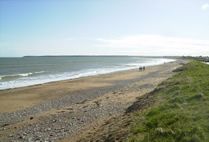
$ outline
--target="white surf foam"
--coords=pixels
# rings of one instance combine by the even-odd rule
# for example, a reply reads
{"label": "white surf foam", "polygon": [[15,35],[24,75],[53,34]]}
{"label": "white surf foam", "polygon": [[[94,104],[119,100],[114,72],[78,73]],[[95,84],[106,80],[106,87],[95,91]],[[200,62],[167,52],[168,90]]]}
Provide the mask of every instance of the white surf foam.
{"label": "white surf foam", "polygon": [[[83,70],[73,72],[53,73],[51,74],[43,71],[30,73],[21,74],[5,76],[1,77],[0,86],[0,90],[4,90],[5,89],[22,87],[40,84],[51,82],[64,80],[73,79],[91,76],[109,73],[127,70],[137,68],[141,66],[150,66],[157,65],[169,62],[172,62],[176,60],[170,59],[154,59],[147,62],[134,63],[126,64],[122,64],[119,66],[112,67],[94,68]],[[5,80],[8,79],[9,78],[10,80]]]}

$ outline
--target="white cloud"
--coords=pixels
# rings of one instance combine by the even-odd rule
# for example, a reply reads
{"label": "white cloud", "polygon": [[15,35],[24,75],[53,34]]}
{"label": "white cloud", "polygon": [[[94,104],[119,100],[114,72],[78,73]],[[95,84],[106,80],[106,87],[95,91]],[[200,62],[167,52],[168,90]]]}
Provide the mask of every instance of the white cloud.
{"label": "white cloud", "polygon": [[114,48],[118,48],[118,50],[122,50],[126,52],[128,53],[126,54],[143,55],[209,55],[209,40],[196,40],[185,38],[168,37],[164,37],[159,35],[137,35],[133,36],[130,36],[122,38],[124,39],[115,40],[99,39],[99,41],[101,41],[100,47],[108,47],[113,49]]}
{"label": "white cloud", "polygon": [[203,5],[202,5],[201,9],[204,10],[208,9],[209,8],[209,4],[205,4]]}
{"label": "white cloud", "polygon": [[[169,37],[157,35],[131,35],[133,36],[117,37],[113,39],[97,38],[69,38],[65,40],[56,40],[43,42],[41,41],[28,41],[28,43],[23,43],[15,46],[15,50],[13,47],[13,52],[16,53],[16,56],[31,55],[130,55],[165,56],[180,56],[184,55],[201,56],[199,55],[205,56],[209,56],[209,40],[196,40],[187,38]],[[11,52],[8,48],[7,54],[5,48],[0,51],[0,55],[11,54]],[[0,42],[0,47],[2,45]],[[30,49],[29,47],[30,44]]]}

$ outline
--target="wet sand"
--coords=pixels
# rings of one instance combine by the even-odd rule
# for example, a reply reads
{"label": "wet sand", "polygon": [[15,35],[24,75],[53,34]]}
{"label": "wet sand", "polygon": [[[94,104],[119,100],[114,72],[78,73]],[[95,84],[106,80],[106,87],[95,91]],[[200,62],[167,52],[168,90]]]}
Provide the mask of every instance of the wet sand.
{"label": "wet sand", "polygon": [[156,88],[158,84],[175,74],[173,70],[180,66],[180,60],[172,63],[167,63],[162,65],[147,67],[145,71],[139,71],[136,69],[125,71],[89,77],[71,80],[67,80],[32,86],[0,91],[0,141],[59,141],[57,140],[66,141],[76,141],[79,137],[78,135],[88,130],[93,124],[100,125],[100,121],[113,117],[122,113],[136,100],[136,98],[150,92]]}

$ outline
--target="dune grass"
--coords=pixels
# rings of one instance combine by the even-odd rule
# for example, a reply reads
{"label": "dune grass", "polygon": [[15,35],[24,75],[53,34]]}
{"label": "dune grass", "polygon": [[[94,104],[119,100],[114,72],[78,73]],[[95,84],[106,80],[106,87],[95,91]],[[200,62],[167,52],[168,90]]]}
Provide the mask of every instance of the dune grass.
{"label": "dune grass", "polygon": [[131,128],[128,141],[137,142],[135,141],[150,142],[198,142],[209,141],[209,65],[204,64],[199,62],[191,62],[177,69],[176,71],[181,71],[180,73],[169,79],[161,84],[162,89],[156,93],[154,99],[161,102],[154,106],[150,109],[143,112],[143,114],[140,112],[135,114],[133,118],[133,122]]}

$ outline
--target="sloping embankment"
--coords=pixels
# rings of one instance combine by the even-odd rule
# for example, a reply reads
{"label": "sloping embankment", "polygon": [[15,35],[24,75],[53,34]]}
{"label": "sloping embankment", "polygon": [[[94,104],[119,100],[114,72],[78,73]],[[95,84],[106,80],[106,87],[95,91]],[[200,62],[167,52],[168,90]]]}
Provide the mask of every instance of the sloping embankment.
{"label": "sloping embankment", "polygon": [[171,142],[177,141],[180,142],[203,142],[209,140],[209,80],[209,66],[205,64],[198,62],[191,62],[175,70],[180,73],[170,78],[159,85],[157,89],[150,93],[146,95],[139,98],[132,106],[128,108],[126,114],[117,118],[111,120],[105,125],[100,128],[93,134],[86,136],[86,138],[79,140],[82,141],[90,140],[107,141],[130,141],[132,142],[137,141],[162,142],[160,141]]}

